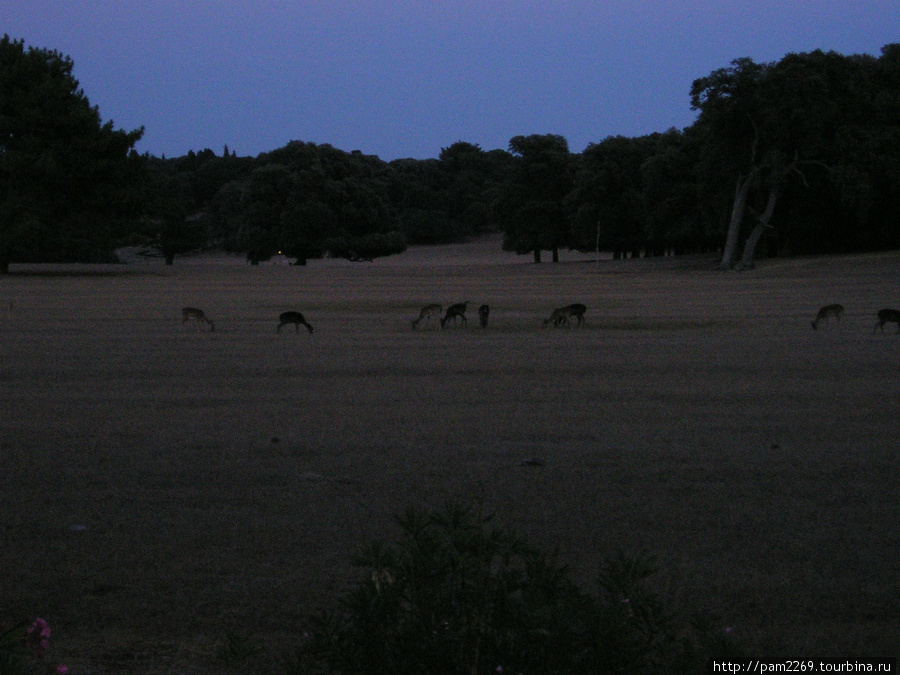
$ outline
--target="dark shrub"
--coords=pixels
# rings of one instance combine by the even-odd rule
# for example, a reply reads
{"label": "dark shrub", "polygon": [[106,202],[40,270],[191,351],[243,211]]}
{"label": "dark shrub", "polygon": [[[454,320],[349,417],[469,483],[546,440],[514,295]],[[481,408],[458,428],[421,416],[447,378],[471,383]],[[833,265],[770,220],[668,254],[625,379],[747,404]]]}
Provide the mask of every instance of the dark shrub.
{"label": "dark shrub", "polygon": [[567,569],[514,534],[488,526],[490,521],[471,508],[449,503],[444,509],[426,513],[410,508],[397,520],[403,535],[395,544],[372,542],[353,562],[367,571],[360,584],[341,598],[338,609],[309,618],[307,636],[288,670],[306,673],[402,674],[411,673],[653,673],[694,672],[701,669],[706,657],[705,640],[694,630],[680,629],[675,615],[645,582],[656,570],[650,557],[619,555],[604,564],[599,577],[600,591],[596,596],[583,592],[568,578]]}

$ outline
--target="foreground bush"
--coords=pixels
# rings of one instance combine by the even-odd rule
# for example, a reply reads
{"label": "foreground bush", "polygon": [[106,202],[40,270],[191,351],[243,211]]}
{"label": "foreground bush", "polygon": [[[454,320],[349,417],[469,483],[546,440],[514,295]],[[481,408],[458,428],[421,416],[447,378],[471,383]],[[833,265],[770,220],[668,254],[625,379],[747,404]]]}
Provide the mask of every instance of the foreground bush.
{"label": "foreground bush", "polygon": [[600,573],[598,595],[586,594],[568,578],[567,570],[514,534],[489,527],[490,518],[482,517],[472,509],[453,504],[428,514],[411,508],[397,519],[403,537],[393,545],[374,541],[354,562],[368,572],[359,586],[342,597],[338,610],[311,617],[307,637],[287,669],[299,673],[418,673],[664,673],[701,671],[709,651],[708,632],[681,626],[675,613],[647,586],[647,579],[656,571],[651,558],[621,555],[605,563]]}

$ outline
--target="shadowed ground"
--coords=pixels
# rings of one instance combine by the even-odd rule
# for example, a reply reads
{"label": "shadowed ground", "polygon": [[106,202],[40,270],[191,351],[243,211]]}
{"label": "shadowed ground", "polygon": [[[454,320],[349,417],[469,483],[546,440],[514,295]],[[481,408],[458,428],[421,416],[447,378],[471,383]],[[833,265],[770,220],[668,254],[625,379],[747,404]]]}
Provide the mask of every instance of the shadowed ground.
{"label": "shadowed ground", "polygon": [[[436,506],[448,499],[481,502],[498,520],[549,550],[554,548],[588,589],[602,557],[618,550],[655,552],[661,562],[660,589],[689,608],[714,612],[752,649],[788,657],[896,655],[900,650],[900,478],[897,433],[900,393],[900,335],[872,333],[876,310],[900,305],[896,278],[900,253],[764,262],[752,273],[711,272],[714,261],[700,258],[586,262],[573,255],[558,265],[533,265],[488,243],[412,251],[368,264],[316,260],[307,267],[247,266],[225,259],[111,267],[20,267],[0,282],[2,308],[14,304],[0,321],[0,620],[42,616],[53,626],[54,659],[70,663],[70,672],[200,672],[270,667],[298,641],[302,616],[329,602],[355,577],[348,558],[367,539],[394,536],[391,518],[408,504]],[[470,300],[470,328],[409,330],[422,305]],[[213,657],[228,632],[255,635],[267,652],[246,664],[218,664]],[[574,302],[588,305],[582,329],[540,328],[553,309]],[[282,310],[301,310],[316,332],[274,331]],[[215,334],[181,323],[181,306],[201,307],[216,324]],[[818,307],[835,301],[845,305],[844,320],[809,328]],[[479,330],[474,307],[491,305],[490,329]]]}

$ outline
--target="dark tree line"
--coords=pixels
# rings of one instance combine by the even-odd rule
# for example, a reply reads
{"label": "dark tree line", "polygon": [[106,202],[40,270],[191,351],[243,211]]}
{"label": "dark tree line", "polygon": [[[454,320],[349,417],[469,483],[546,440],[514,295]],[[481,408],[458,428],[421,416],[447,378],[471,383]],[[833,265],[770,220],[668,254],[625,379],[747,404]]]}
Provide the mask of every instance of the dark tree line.
{"label": "dark tree line", "polygon": [[0,41],[0,273],[6,273],[11,262],[19,260],[56,261],[75,260],[103,260],[110,243],[125,233],[126,223],[139,209],[139,196],[132,188],[140,178],[141,160],[131,152],[144,130],[128,132],[114,130],[112,123],[102,123],[97,109],[91,106],[72,75],[73,61],[54,51],[29,48],[5,35]]}
{"label": "dark tree line", "polygon": [[458,241],[471,235],[496,229],[490,213],[498,191],[498,178],[503,176],[511,157],[504,151],[484,152],[478,146],[460,142],[442,150],[440,159],[385,162],[374,156],[339,150],[331,146],[293,141],[282,148],[251,158],[237,158],[226,149],[221,157],[209,150],[170,160],[149,158],[148,204],[156,205],[146,212],[142,229],[132,240],[154,245],[168,258],[207,246],[246,254],[250,263],[258,263],[279,252],[301,263],[328,254],[362,261],[403,251],[408,243],[425,244]]}
{"label": "dark tree line", "polygon": [[298,141],[255,157],[238,157],[226,147],[220,157],[209,149],[170,159],[139,155],[133,149],[143,130],[124,132],[102,121],[72,76],[72,61],[56,52],[30,48],[5,36],[0,43],[0,273],[14,260],[104,260],[115,247],[127,242],[154,248],[170,263],[178,256],[211,246],[246,255],[255,264],[279,252],[300,263],[328,254],[362,261],[403,251],[407,245],[453,242],[485,232],[503,232],[503,248],[540,259],[545,250],[557,261],[560,248],[612,251],[617,258],[718,250],[722,269],[751,267],[757,253],[785,255],[900,249],[900,44],[885,46],[880,57],[818,52],[790,54],[774,64],[741,59],[692,83],[689,100],[699,115],[692,126],[634,138],[615,136],[590,145],[580,154],[570,152],[566,139],[556,135],[515,136],[506,150],[487,151],[462,141],[442,149],[437,159],[384,161],[376,157]]}
{"label": "dark tree line", "polygon": [[[900,247],[900,229],[897,218],[900,213],[900,176],[897,172],[900,150],[900,43],[883,48],[881,58],[824,53],[790,54],[777,63],[759,65],[745,58],[694,82],[691,92],[692,106],[701,112],[695,126],[705,156],[698,165],[698,184],[709,190],[719,184],[719,194],[732,184],[733,194],[720,267],[751,267],[757,245],[763,240],[786,254]],[[736,254],[743,241],[740,263]]]}

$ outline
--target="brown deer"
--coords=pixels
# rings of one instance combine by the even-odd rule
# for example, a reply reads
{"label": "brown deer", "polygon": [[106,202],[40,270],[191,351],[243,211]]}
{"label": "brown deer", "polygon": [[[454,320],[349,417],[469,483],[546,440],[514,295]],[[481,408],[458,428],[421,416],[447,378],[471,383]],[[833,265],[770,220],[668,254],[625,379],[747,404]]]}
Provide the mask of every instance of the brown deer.
{"label": "brown deer", "polygon": [[873,331],[874,334],[879,328],[884,332],[884,323],[894,322],[898,324],[898,333],[900,333],[900,310],[892,309],[882,309],[877,314],[878,320]]}
{"label": "brown deer", "polygon": [[452,305],[449,307],[443,319],[441,319],[441,328],[444,328],[448,324],[451,319],[456,323],[456,318],[458,317],[462,319],[462,326],[467,326],[467,320],[465,314],[469,301],[465,301],[465,302]]}
{"label": "brown deer", "polygon": [[486,329],[488,325],[488,319],[490,311],[489,305],[483,303],[478,310],[479,322],[482,329]]}
{"label": "brown deer", "polygon": [[432,317],[437,317],[440,322],[442,310],[442,304],[429,304],[422,308],[417,319],[411,321],[412,329],[415,330],[423,320],[430,322]]}
{"label": "brown deer", "polygon": [[549,318],[544,321],[542,325],[544,327],[551,324],[555,327],[559,327],[563,325],[568,325],[569,318],[575,317],[577,321],[577,326],[581,326],[585,322],[584,315],[587,308],[584,304],[577,303],[554,310]]}
{"label": "brown deer", "polygon": [[818,312],[815,320],[811,322],[812,328],[815,330],[820,321],[824,320],[828,323],[830,317],[834,317],[839,323],[845,308],[840,304],[830,304],[821,308]]}
{"label": "brown deer", "polygon": [[182,328],[189,321],[193,320],[199,323],[207,323],[210,327],[210,332],[214,332],[215,328],[213,321],[206,317],[205,313],[199,309],[191,307],[184,307],[182,310]]}
{"label": "brown deer", "polygon": [[293,324],[295,325],[295,333],[299,333],[299,325],[305,325],[309,333],[313,334],[313,327],[307,322],[302,314],[296,311],[287,311],[279,315],[279,323],[276,329],[276,333],[280,333],[281,328],[286,325]]}

